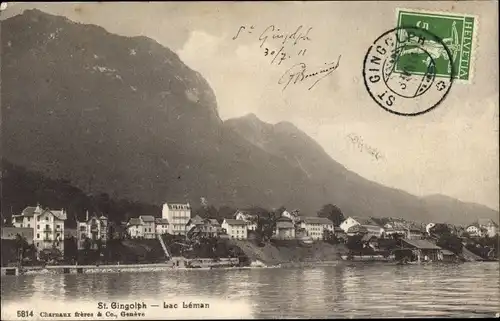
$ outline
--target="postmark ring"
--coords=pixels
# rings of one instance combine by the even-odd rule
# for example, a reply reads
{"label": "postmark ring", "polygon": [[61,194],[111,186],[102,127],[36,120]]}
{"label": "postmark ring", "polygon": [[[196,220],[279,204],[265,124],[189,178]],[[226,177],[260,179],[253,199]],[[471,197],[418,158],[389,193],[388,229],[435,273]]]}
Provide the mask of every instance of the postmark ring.
{"label": "postmark ring", "polygon": [[[363,78],[366,89],[374,101],[385,110],[391,113],[402,116],[416,116],[429,112],[440,104],[450,92],[455,74],[452,55],[449,49],[440,38],[425,29],[411,26],[395,27],[379,36],[368,49],[363,62]],[[444,62],[448,61],[447,68],[451,68],[449,77],[440,79],[436,77],[439,59],[444,59]]]}

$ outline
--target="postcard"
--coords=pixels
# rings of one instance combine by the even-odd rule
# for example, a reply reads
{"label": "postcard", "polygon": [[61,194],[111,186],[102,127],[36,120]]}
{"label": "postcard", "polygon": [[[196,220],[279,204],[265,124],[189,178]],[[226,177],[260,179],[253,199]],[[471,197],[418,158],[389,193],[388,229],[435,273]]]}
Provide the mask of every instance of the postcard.
{"label": "postcard", "polygon": [[499,142],[498,3],[493,1],[291,1],[241,2],[190,1],[186,2],[35,2],[2,2],[0,8],[1,37],[0,84],[2,131],[1,217],[1,320],[146,320],[199,319],[499,317]]}

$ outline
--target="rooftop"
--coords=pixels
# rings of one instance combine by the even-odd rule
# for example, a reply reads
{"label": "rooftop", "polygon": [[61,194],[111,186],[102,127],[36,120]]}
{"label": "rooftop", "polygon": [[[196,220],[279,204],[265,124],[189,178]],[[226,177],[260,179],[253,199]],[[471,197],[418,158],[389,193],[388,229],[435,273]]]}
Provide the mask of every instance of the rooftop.
{"label": "rooftop", "polygon": [[218,225],[219,227],[220,223],[216,220],[218,219],[207,219],[208,222],[212,225]]}
{"label": "rooftop", "polygon": [[142,215],[138,217],[141,218],[143,222],[148,222],[148,223],[152,222],[156,221],[155,220],[154,216],[148,215]]}
{"label": "rooftop", "polygon": [[294,224],[290,221],[278,221],[277,224],[277,228],[292,229],[294,228]]}
{"label": "rooftop", "polygon": [[299,219],[299,221],[305,222],[307,224],[316,224],[329,225],[333,225],[333,222],[327,218],[321,217],[317,217],[301,216]]}
{"label": "rooftop", "polygon": [[138,218],[130,218],[130,221],[129,219],[128,225],[142,225],[142,221]]}
{"label": "rooftop", "polygon": [[169,224],[168,220],[165,218],[156,218],[155,221],[156,224]]}
{"label": "rooftop", "polygon": [[419,249],[434,249],[438,250],[441,249],[440,247],[426,240],[413,240],[405,239],[402,241],[406,243],[409,245]]}
{"label": "rooftop", "polygon": [[225,219],[225,222],[229,225],[244,225],[248,224],[246,222],[242,220],[230,219]]}
{"label": "rooftop", "polygon": [[362,225],[373,225],[378,226],[379,224],[372,219],[373,218],[365,217],[355,216],[351,216],[351,218],[352,218]]}

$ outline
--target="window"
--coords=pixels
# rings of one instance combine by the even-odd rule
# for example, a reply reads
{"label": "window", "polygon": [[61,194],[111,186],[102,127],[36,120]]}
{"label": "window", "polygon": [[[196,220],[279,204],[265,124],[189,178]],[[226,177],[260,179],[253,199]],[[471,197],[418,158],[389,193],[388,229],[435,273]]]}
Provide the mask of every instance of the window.
{"label": "window", "polygon": [[[31,217],[27,217],[27,221],[31,221]],[[28,227],[29,227],[29,226],[28,225]]]}
{"label": "window", "polygon": [[59,230],[60,226],[58,223],[56,226]]}
{"label": "window", "polygon": [[60,233],[57,233],[56,237],[60,237]]}
{"label": "window", "polygon": [[45,229],[48,230],[49,229],[49,225],[47,224],[46,223]]}
{"label": "window", "polygon": [[28,222],[27,227],[30,228],[30,224]]}
{"label": "window", "polygon": [[[37,238],[40,238],[40,234],[38,232],[37,234]],[[38,244],[38,243],[37,242],[37,244]]]}
{"label": "window", "polygon": [[40,229],[40,227],[41,226],[37,225],[37,229]]}
{"label": "window", "polygon": [[22,222],[20,225],[21,229],[23,226]]}

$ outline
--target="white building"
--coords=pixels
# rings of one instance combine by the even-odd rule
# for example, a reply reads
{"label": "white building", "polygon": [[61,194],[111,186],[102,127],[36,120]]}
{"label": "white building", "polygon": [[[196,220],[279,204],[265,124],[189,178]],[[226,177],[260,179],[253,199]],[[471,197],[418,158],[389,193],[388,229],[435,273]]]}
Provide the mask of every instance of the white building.
{"label": "white building", "polygon": [[380,226],[374,221],[370,218],[366,218],[354,216],[351,216],[346,219],[340,224],[340,228],[346,233],[348,233],[349,229],[357,225],[363,226],[367,233],[379,237],[385,232],[384,228]]}
{"label": "white building", "polygon": [[301,216],[298,220],[299,227],[305,230],[307,235],[309,236],[314,240],[324,240],[324,230],[328,230],[333,232],[334,230],[333,222],[327,218],[321,217],[307,217]]}
{"label": "white building", "polygon": [[425,228],[426,232],[429,236],[430,232],[430,230],[437,225],[434,223],[428,223]]}
{"label": "white building", "polygon": [[498,224],[497,224],[493,221],[490,219],[479,219],[478,222],[479,226],[484,230],[486,231],[486,235],[488,235],[488,237],[493,237],[498,234]]}
{"label": "white building", "polygon": [[257,228],[258,213],[252,210],[248,209],[249,210],[237,210],[235,214],[233,215],[235,220],[241,220],[245,222],[248,230],[255,231]]}
{"label": "white building", "polygon": [[152,239],[156,238],[156,232],[155,219],[153,216],[149,215],[142,215],[138,217],[141,220],[142,224],[143,237],[146,239]]}
{"label": "white building", "polygon": [[87,211],[85,221],[81,222],[77,220],[77,243],[78,249],[84,249],[85,239],[89,238],[91,242],[91,249],[97,249],[97,240],[101,240],[104,247],[107,241],[108,223],[108,219],[104,216],[98,217],[96,214],[89,218],[89,214]]}
{"label": "white building", "polygon": [[130,238],[144,238],[144,225],[142,220],[138,218],[130,218],[128,222],[127,223],[127,231]]}
{"label": "white building", "polygon": [[34,236],[33,241],[38,251],[42,251],[44,249],[50,249],[54,247],[61,251],[62,255],[64,252],[64,223],[67,218],[67,214],[65,210],[56,210],[44,209],[38,205],[35,207],[26,207],[21,214],[12,216],[12,224],[16,227],[20,227],[33,228],[34,232],[33,233]]}
{"label": "white building", "polygon": [[471,236],[476,237],[481,237],[483,236],[483,232],[480,226],[473,224],[474,225],[470,225],[466,228],[466,232]]}
{"label": "white building", "polygon": [[162,218],[167,219],[168,223],[169,221],[168,232],[169,234],[180,235],[185,235],[186,233],[187,224],[191,217],[191,208],[189,203],[184,204],[182,203],[164,203],[162,213]]}
{"label": "white building", "polygon": [[244,220],[230,219],[224,219],[224,220],[221,226],[224,230],[225,229],[230,238],[239,239],[247,239],[248,232],[247,227],[247,222],[243,221]]}
{"label": "white building", "polygon": [[158,235],[162,235],[168,233],[169,222],[168,221],[166,218],[156,218],[155,220],[156,230],[156,234]]}

